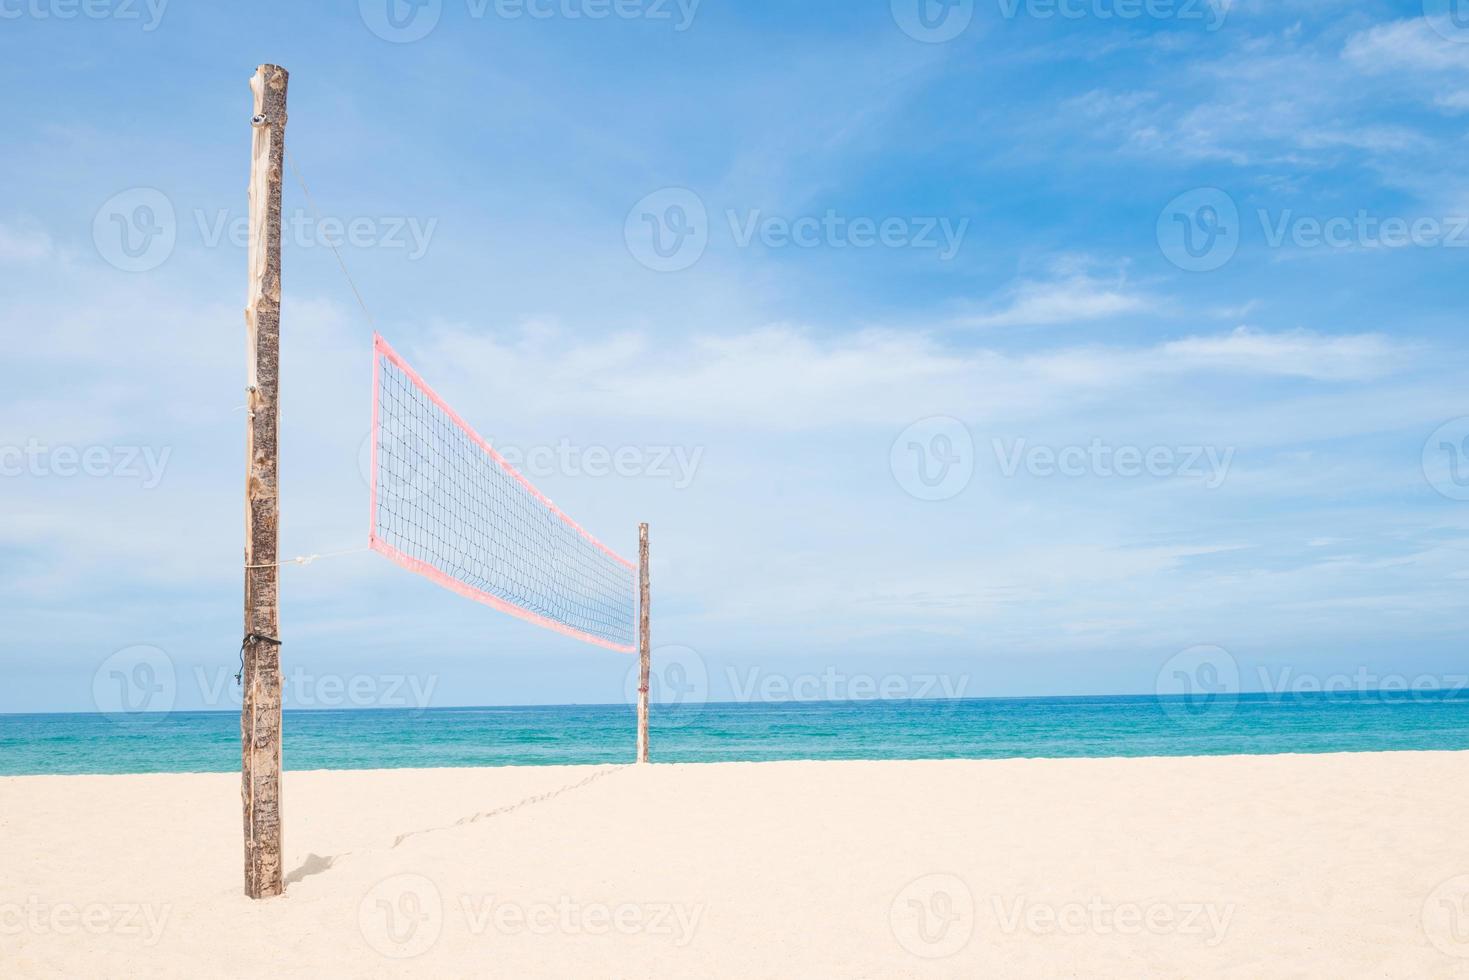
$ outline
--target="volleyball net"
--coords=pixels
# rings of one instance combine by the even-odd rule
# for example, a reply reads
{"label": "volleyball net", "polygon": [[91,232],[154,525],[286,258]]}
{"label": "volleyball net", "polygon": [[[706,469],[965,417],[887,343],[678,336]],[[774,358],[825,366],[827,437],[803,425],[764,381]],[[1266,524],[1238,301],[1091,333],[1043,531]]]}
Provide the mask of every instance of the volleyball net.
{"label": "volleyball net", "polygon": [[557,507],[439,397],[382,337],[374,334],[374,390],[370,472],[371,548],[403,567],[461,595],[562,634],[622,652],[634,652],[636,568],[591,535]]}

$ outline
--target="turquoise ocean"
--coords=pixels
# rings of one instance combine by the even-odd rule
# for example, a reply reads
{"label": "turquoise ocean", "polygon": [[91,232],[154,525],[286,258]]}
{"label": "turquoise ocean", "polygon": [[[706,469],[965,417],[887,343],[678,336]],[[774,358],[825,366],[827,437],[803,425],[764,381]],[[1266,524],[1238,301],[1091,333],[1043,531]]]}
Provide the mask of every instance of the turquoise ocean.
{"label": "turquoise ocean", "polygon": [[[1342,694],[1251,694],[1200,699],[1146,696],[899,701],[745,703],[653,706],[651,739],[655,763],[795,760],[1162,756],[1417,750],[1469,750],[1469,692],[1374,692]],[[634,750],[634,711],[629,705],[286,711],[283,753],[287,770],[620,763],[631,761]],[[239,714],[232,712],[172,712],[152,714],[0,714],[0,775],[236,771],[239,765]]]}

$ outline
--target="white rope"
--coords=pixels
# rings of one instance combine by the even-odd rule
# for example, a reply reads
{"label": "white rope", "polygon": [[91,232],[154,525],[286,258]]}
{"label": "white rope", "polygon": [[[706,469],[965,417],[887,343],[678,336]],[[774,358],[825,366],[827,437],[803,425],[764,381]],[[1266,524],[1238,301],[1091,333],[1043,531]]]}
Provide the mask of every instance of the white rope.
{"label": "white rope", "polygon": [[[325,236],[325,240],[333,252],[341,270],[354,294],[370,326],[376,331],[375,322],[336,244],[329,236]],[[319,227],[323,221],[321,214],[288,148],[284,152],[287,162],[316,218]]]}
{"label": "white rope", "polygon": [[363,547],[347,550],[325,553],[315,553],[284,560],[274,563],[250,564],[244,565],[246,569],[277,567],[292,565],[308,566],[318,559],[329,558],[362,553],[372,550],[368,547]]}
{"label": "white rope", "polygon": [[[365,552],[372,549],[364,547],[335,552],[305,555],[273,563],[253,564],[244,565],[245,569],[255,569],[291,565],[308,566],[318,559],[335,557]],[[328,236],[326,240],[335,255],[337,262],[369,324],[375,330],[375,321],[362,296],[336,244]],[[322,222],[322,216],[288,148],[285,148],[284,154],[288,164],[320,226]],[[236,406],[236,411],[248,409],[248,405]]]}

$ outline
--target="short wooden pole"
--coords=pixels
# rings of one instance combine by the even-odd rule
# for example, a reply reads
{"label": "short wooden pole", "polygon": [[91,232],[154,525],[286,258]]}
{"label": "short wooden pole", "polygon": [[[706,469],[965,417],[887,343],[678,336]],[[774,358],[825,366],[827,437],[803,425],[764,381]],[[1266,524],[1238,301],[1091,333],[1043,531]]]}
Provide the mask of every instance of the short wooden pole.
{"label": "short wooden pole", "polygon": [[639,631],[640,673],[638,705],[637,763],[649,763],[649,707],[650,685],[650,624],[649,601],[649,525],[643,522],[639,527]]}
{"label": "short wooden pole", "polygon": [[252,162],[249,190],[249,293],[245,314],[247,335],[247,407],[245,521],[245,574],[241,733],[245,879],[245,892],[252,900],[282,895],[281,744],[282,712],[278,586],[278,422],[281,273],[281,198],[288,73],[278,65],[259,65],[251,83],[254,99]]}

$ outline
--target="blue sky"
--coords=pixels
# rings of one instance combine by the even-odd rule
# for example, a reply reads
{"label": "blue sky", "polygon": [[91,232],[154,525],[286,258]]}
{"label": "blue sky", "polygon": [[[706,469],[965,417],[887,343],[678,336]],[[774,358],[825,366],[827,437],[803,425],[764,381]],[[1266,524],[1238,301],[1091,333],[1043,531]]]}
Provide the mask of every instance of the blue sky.
{"label": "blue sky", "polygon": [[[371,330],[323,240],[335,235],[380,330],[481,433],[538,464],[532,476],[566,511],[626,555],[642,519],[653,524],[654,642],[708,698],[760,690],[860,696],[868,679],[895,693],[1064,694],[1154,691],[1179,660],[1226,660],[1245,690],[1300,676],[1456,680],[1469,571],[1469,405],[1463,387],[1469,251],[1469,10],[1441,3],[974,0],[813,3],[629,0],[209,5],[178,0],[8,0],[0,4],[0,64],[10,98],[0,225],[0,312],[9,354],[0,367],[2,710],[95,710],[117,665],[169,674],[169,704],[227,708],[240,628],[244,248],[233,236],[246,211],[251,73],[266,60],[291,69],[289,145],[323,220],[291,179],[285,188],[283,553],[348,551],[365,543]],[[621,700],[628,659],[534,630],[361,553],[283,570],[285,661],[306,706],[394,705],[388,687],[417,684],[435,705]],[[598,470],[600,450],[633,461],[620,473]]]}

